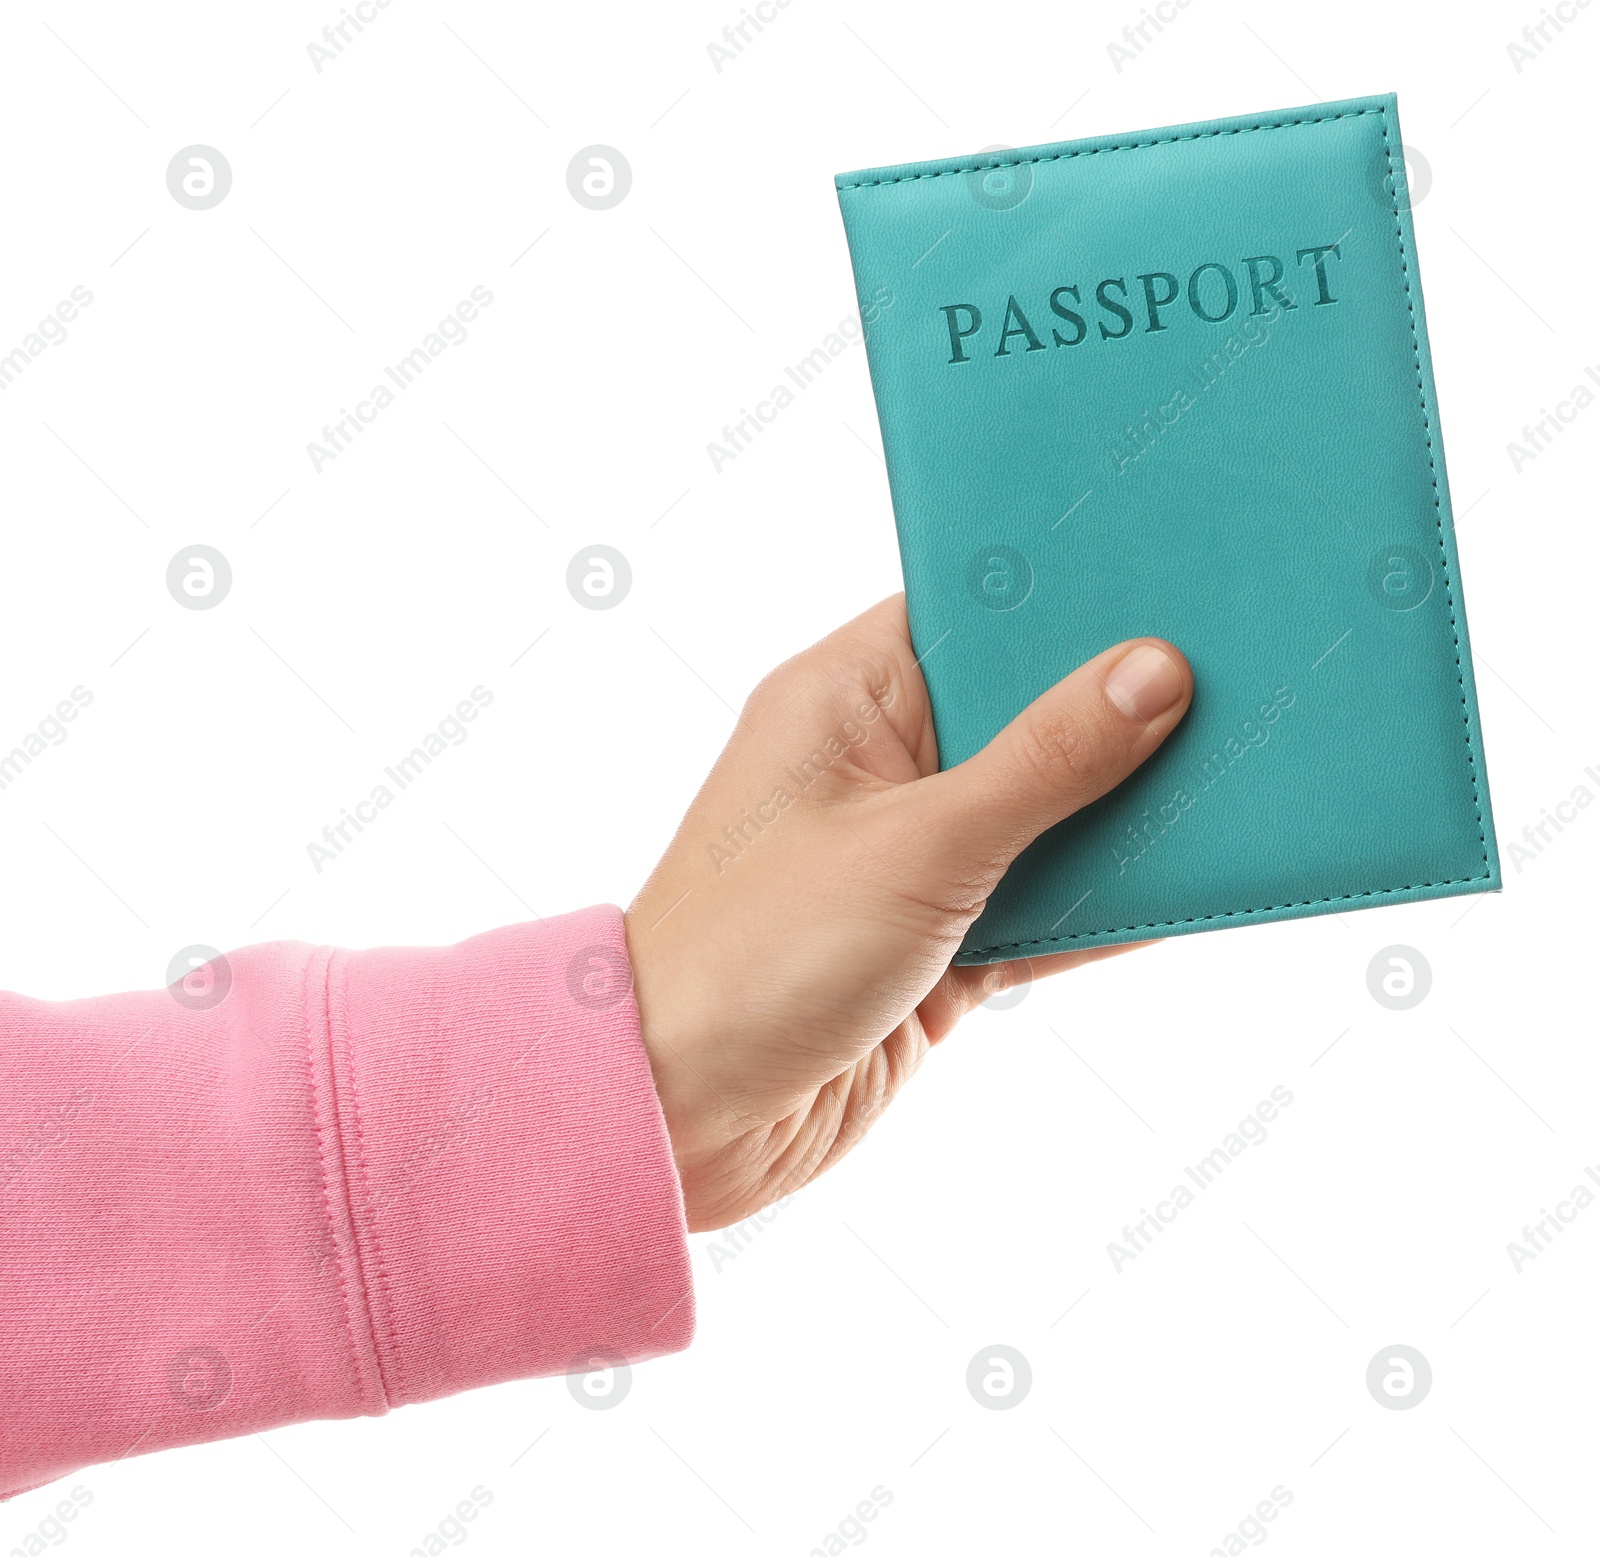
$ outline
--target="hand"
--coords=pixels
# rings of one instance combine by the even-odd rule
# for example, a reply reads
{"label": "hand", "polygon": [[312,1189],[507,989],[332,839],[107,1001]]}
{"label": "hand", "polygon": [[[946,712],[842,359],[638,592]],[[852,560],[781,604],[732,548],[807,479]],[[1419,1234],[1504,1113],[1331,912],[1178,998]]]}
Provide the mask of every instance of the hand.
{"label": "hand", "polygon": [[1158,639],[1135,639],[1108,649],[1048,690],[971,759],[940,773],[930,705],[908,632],[903,595],[886,600],[769,674],[750,695],[737,727],[658,866],[626,914],[626,927],[644,1039],[680,1173],[691,1231],[709,1230],[743,1219],[822,1172],[847,1152],[959,1018],[994,992],[1130,948],[1072,951],[984,967],[951,967],[951,958],[1010,862],[1036,836],[1113,788],[1156,749],[1188,710],[1193,680],[1183,655]]}

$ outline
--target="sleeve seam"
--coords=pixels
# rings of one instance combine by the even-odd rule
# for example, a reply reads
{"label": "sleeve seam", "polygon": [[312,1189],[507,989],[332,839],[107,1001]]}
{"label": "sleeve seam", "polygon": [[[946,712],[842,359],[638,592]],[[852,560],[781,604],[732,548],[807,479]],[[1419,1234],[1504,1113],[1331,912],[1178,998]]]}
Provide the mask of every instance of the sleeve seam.
{"label": "sleeve seam", "polygon": [[[340,962],[338,1013],[349,1093],[351,1139],[341,1130],[350,1188],[351,1220],[379,1376],[387,1402],[392,1405],[402,1403],[405,1396],[393,1374],[399,1372],[402,1353],[395,1330],[392,1290],[378,1229],[377,1203],[371,1187],[356,1070],[355,1046],[348,1018],[348,974],[350,958],[347,954]],[[332,970],[330,966],[329,1021],[333,1023]],[[360,1191],[361,1218],[356,1215],[357,1183]]]}
{"label": "sleeve seam", "polygon": [[[319,948],[307,958],[303,997],[306,1027],[306,1061],[308,1096],[317,1140],[318,1166],[329,1237],[337,1267],[341,1303],[358,1395],[370,1403],[370,1381],[375,1369],[379,1388],[378,1414],[388,1409],[390,1398],[362,1273],[360,1244],[349,1187],[349,1170],[339,1118],[338,1059],[334,1043],[331,985],[335,949]],[[325,1101],[318,1084],[317,1048],[320,1028],[321,1049],[328,1066],[329,1094]],[[365,1348],[357,1329],[356,1309],[357,1298],[365,1318]],[[336,1186],[330,1168],[331,1152],[337,1149],[340,1184]],[[317,978],[320,964],[320,1009],[313,991],[313,978]],[[353,1282],[363,1290],[353,1295]]]}

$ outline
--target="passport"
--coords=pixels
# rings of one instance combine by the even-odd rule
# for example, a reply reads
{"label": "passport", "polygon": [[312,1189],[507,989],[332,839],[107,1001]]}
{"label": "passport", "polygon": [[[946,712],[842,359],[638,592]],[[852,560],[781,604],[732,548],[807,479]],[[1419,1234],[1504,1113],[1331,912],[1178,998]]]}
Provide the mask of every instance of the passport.
{"label": "passport", "polygon": [[1189,714],[1159,751],[1111,793],[1048,831],[1017,857],[972,927],[955,961],[970,964],[1500,888],[1500,875],[1396,101],[1386,95],[1161,129],[840,174],[835,181],[859,296],[877,298],[864,334],[900,548],[912,640],[929,690],[942,767],[963,762],[1050,685],[1110,644],[1146,634],[1170,639],[1190,658],[1197,686]]}

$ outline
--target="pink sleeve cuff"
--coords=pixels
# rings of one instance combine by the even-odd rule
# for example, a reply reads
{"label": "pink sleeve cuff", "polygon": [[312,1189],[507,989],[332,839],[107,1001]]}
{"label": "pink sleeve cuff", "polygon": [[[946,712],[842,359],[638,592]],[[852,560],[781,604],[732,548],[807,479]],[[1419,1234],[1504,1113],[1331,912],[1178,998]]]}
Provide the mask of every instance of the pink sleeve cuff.
{"label": "pink sleeve cuff", "polygon": [[187,998],[183,988],[56,1004],[0,995],[0,1496],[34,1486],[88,1463],[314,1418],[370,1414],[479,1385],[659,1355],[688,1345],[695,1319],[681,1192],[639,1030],[620,912],[604,907],[491,932],[448,948],[348,952],[277,943],[232,953],[208,990]]}

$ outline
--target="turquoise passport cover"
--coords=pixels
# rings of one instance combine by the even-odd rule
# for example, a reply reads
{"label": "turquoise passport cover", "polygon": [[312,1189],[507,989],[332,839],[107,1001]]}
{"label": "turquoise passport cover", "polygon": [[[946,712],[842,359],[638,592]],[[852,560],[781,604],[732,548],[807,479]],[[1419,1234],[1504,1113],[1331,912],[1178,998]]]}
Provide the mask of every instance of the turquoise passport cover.
{"label": "turquoise passport cover", "polygon": [[968,758],[1040,692],[1106,646],[1142,634],[1169,638],[1189,655],[1197,680],[1192,711],[1156,756],[1111,794],[1050,831],[1015,861],[969,934],[957,962],[984,963],[1136,939],[1499,888],[1499,871],[1395,98],[1382,96],[1144,132],[844,174],[836,182],[859,295],[900,544],[912,636],[930,692],[942,766]]}

